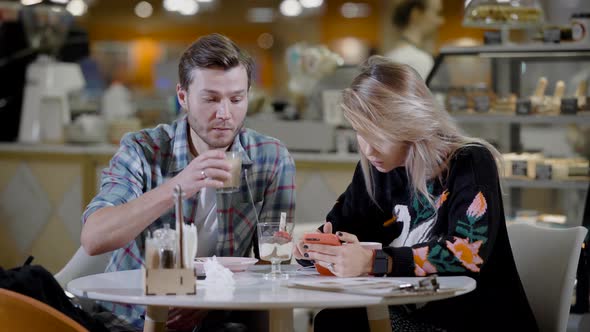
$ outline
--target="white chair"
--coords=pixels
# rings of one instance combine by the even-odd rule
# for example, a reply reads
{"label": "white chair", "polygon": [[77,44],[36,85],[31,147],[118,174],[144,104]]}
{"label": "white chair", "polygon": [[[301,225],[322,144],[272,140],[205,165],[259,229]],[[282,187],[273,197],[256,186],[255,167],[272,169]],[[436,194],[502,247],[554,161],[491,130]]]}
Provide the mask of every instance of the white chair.
{"label": "white chair", "polygon": [[587,232],[586,228],[580,226],[569,228],[550,228],[521,223],[516,223],[508,225],[508,233],[517,269],[540,331],[565,332],[566,330],[574,286],[577,267],[581,246]]}
{"label": "white chair", "polygon": [[64,267],[56,274],[54,276],[64,290],[68,282],[74,279],[85,276],[104,272],[109,259],[112,253],[110,252],[99,255],[91,256],[87,254],[83,247],[80,247]]}

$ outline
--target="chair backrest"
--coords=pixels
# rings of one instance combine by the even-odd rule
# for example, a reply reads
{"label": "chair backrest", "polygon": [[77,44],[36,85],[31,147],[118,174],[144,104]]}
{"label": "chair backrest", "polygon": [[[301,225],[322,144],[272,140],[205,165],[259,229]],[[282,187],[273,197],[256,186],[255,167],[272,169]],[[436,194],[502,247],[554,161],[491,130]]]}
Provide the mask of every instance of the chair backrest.
{"label": "chair backrest", "polygon": [[46,304],[30,297],[6,289],[0,288],[0,330],[5,331],[35,331],[58,332],[88,332],[88,330],[72,319],[57,310]]}
{"label": "chair backrest", "polygon": [[93,274],[96,274],[104,272],[111,254],[110,252],[99,255],[93,256],[88,255],[84,249],[80,247],[68,262],[58,273],[54,275],[55,278],[64,289],[69,281],[81,277]]}
{"label": "chair backrest", "polygon": [[541,332],[548,331],[566,331],[575,280],[576,270],[581,248],[587,229],[581,226],[569,228],[554,228],[542,227],[530,224],[518,223],[508,225],[508,233],[516,265],[528,299]]}

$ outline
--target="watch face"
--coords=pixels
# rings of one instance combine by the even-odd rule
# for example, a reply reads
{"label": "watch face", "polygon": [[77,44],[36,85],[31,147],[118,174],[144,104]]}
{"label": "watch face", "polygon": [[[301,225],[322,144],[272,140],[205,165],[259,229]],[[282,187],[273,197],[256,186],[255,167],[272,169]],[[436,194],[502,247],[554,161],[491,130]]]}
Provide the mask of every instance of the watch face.
{"label": "watch face", "polygon": [[387,273],[388,265],[388,257],[389,257],[386,253],[381,250],[377,250],[375,254],[375,258],[373,266],[373,275],[377,275],[378,276],[383,275]]}

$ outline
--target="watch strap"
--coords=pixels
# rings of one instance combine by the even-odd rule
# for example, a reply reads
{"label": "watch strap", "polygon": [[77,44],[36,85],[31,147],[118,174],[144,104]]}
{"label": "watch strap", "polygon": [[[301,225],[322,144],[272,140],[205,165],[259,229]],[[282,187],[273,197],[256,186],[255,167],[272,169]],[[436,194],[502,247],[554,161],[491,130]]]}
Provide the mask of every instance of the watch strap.
{"label": "watch strap", "polygon": [[371,274],[375,276],[383,276],[387,274],[388,273],[389,263],[389,255],[382,250],[374,250],[373,261],[372,273]]}

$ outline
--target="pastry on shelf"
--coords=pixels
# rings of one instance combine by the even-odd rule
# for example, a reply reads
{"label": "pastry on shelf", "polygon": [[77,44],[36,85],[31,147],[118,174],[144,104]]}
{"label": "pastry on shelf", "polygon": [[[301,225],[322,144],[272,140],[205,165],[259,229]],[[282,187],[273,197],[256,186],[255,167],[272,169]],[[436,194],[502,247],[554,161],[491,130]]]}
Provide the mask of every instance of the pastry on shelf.
{"label": "pastry on shelf", "polygon": [[555,115],[559,114],[561,107],[561,101],[564,96],[565,92],[565,85],[564,81],[560,80],[556,82],[556,83],[553,96],[551,99],[549,107],[546,111],[546,113],[556,114]]}
{"label": "pastry on shelf", "polygon": [[503,155],[503,160],[504,176],[509,177],[527,179],[536,179],[536,164],[543,160],[543,153],[508,153]]}
{"label": "pastry on shelf", "polygon": [[546,110],[549,109],[551,102],[551,98],[545,95],[548,82],[547,78],[543,77],[540,77],[537,83],[534,94],[530,98],[533,113],[546,113]]}
{"label": "pastry on shelf", "polygon": [[588,82],[587,80],[582,80],[578,85],[575,92],[574,97],[577,98],[578,110],[579,111],[590,111],[590,102],[589,102],[587,94]]}
{"label": "pastry on shelf", "polygon": [[495,100],[492,107],[494,111],[494,112],[503,113],[510,113],[514,114],[516,110],[517,97],[515,94],[511,94],[507,96],[497,97]]}
{"label": "pastry on shelf", "polygon": [[588,160],[580,158],[547,158],[545,159],[541,159],[537,161],[537,164],[545,165],[546,166],[550,166],[550,180],[575,180],[579,179],[586,180],[589,174],[589,165]]}
{"label": "pastry on shelf", "polygon": [[509,3],[502,3],[494,1],[479,1],[475,0],[465,9],[464,25],[478,26],[511,25],[515,26],[530,25],[535,25],[543,22],[543,13],[541,8],[537,5],[526,6],[518,3],[520,1],[513,1]]}

